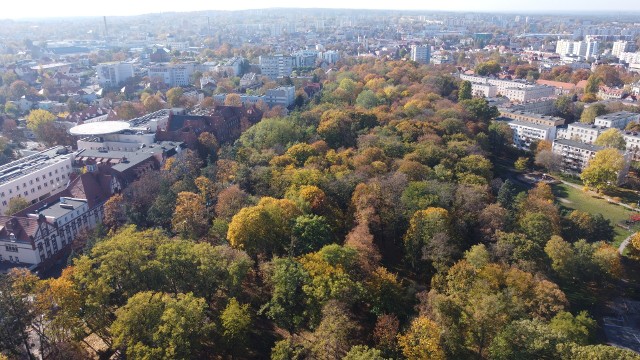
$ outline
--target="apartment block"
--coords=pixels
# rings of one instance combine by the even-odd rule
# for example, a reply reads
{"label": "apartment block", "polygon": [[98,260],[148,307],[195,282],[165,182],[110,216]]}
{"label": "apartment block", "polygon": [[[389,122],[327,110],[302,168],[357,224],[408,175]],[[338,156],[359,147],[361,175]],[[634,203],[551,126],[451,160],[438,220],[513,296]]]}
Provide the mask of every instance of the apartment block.
{"label": "apartment block", "polygon": [[8,207],[10,200],[17,197],[21,197],[29,202],[34,203],[60,190],[65,188],[70,179],[69,176],[72,171],[73,153],[69,152],[65,147],[60,146],[51,148],[46,150],[0,166],[0,214],[4,214]]}
{"label": "apartment block", "polygon": [[273,55],[269,56],[259,56],[259,63],[262,75],[267,77],[273,79],[290,76],[292,72],[294,67],[295,61],[294,57],[290,56],[280,55]]}
{"label": "apartment block", "polygon": [[569,124],[564,138],[589,144],[593,144],[600,134],[606,130],[606,127],[600,126],[593,124],[573,123]]}
{"label": "apartment block", "polygon": [[423,64],[429,64],[431,56],[431,49],[429,45],[411,45],[411,60]]}
{"label": "apartment block", "polygon": [[98,82],[102,87],[112,88],[118,86],[128,79],[134,76],[134,71],[132,63],[118,62],[112,62],[110,63],[102,63],[97,65],[96,69]]}
{"label": "apartment block", "polygon": [[149,67],[148,72],[148,77],[153,81],[160,81],[171,87],[184,86],[190,85],[192,76],[195,70],[195,63],[182,63],[180,64],[160,64]]}
{"label": "apartment block", "polygon": [[520,111],[512,111],[504,109],[501,109],[500,114],[501,117],[504,117],[509,119],[522,121],[534,124],[542,125],[547,126],[559,126],[565,124],[565,120],[559,117],[543,115],[539,114]]}
{"label": "apartment block", "polygon": [[513,137],[514,145],[519,148],[525,150],[529,150],[531,144],[542,140],[553,141],[556,136],[556,126],[551,126],[535,124],[529,122],[516,120],[504,121],[513,131]]}
{"label": "apartment block", "polygon": [[594,125],[609,128],[613,128],[624,129],[629,123],[634,122],[640,122],[640,114],[626,111],[619,111],[621,112],[612,113],[599,116],[595,118]]}

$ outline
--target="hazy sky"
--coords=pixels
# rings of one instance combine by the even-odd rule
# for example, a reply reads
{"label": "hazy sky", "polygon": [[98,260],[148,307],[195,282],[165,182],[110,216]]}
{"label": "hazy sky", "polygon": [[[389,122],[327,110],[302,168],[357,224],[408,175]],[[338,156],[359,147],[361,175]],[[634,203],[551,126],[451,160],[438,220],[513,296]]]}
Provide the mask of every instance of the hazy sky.
{"label": "hazy sky", "polygon": [[106,0],[101,1],[73,0],[41,0],[19,1],[12,0],[2,4],[1,18],[29,18],[79,16],[130,15],[174,11],[219,10],[228,10],[251,9],[274,7],[311,7],[334,8],[379,9],[401,9],[463,11],[479,11],[530,12],[543,11],[547,12],[560,11],[598,11],[617,12],[640,11],[640,1],[635,0],[618,2],[597,0],[518,0],[396,0],[392,1],[360,0],[329,0],[319,1],[277,0],[169,0],[152,1],[144,0]]}

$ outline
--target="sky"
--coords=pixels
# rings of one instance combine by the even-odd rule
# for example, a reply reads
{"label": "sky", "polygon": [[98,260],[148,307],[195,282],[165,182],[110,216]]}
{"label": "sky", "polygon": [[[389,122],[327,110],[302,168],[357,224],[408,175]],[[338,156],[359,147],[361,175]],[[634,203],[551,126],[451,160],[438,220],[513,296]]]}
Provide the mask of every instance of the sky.
{"label": "sky", "polygon": [[428,10],[455,11],[516,12],[561,12],[573,11],[640,12],[640,0],[618,2],[595,0],[518,0],[406,0],[383,1],[375,0],[326,0],[320,1],[280,0],[242,0],[238,1],[220,0],[181,0],[177,1],[167,0],[154,1],[142,0],[114,0],[98,1],[76,0],[30,0],[28,1],[9,1],[3,4],[0,18],[20,19],[25,18],[93,16],[123,16],[162,12],[212,10],[236,10],[278,7],[288,7],[292,8],[307,7],[365,9]]}

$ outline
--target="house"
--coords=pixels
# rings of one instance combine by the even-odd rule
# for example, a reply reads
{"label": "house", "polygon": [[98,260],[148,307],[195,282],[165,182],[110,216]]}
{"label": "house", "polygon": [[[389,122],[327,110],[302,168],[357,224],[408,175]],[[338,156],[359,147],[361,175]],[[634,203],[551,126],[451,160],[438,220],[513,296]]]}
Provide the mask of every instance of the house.
{"label": "house", "polygon": [[92,229],[101,222],[104,214],[104,204],[112,194],[108,185],[109,176],[95,173],[85,173],[73,179],[65,189],[11,216],[0,216],[0,264],[2,268],[18,267],[26,267],[32,270],[45,270],[70,252],[72,242],[81,231]]}

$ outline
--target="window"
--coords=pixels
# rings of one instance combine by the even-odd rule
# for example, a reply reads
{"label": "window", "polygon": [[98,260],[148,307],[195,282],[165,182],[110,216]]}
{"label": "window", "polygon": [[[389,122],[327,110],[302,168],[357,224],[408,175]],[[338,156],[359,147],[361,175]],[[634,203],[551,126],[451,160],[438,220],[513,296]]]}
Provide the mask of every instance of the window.
{"label": "window", "polygon": [[5,206],[7,206],[7,201],[2,201],[2,205]]}
{"label": "window", "polygon": [[36,177],[36,182],[39,182],[40,180],[40,178],[38,177]]}
{"label": "window", "polygon": [[18,247],[15,245],[10,244],[6,244],[5,247],[6,251],[9,252],[18,252]]}
{"label": "window", "polygon": [[39,185],[37,189],[40,190],[41,190],[42,186]]}
{"label": "window", "polygon": [[33,184],[33,180],[30,180],[29,184],[30,182],[31,186]]}
{"label": "window", "polygon": [[27,184],[25,183],[23,183],[23,188],[26,188]]}
{"label": "window", "polygon": [[43,175],[42,178],[44,181],[46,179],[46,175]]}

